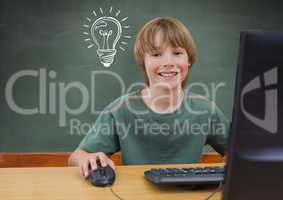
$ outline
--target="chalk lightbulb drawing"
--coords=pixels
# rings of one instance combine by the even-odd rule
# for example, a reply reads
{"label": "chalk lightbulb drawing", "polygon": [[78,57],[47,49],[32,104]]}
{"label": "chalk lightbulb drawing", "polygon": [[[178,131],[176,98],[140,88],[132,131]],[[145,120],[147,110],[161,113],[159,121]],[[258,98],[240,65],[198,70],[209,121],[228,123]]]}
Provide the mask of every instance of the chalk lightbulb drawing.
{"label": "chalk lightbulb drawing", "polygon": [[86,18],[88,23],[82,25],[89,30],[82,33],[88,38],[83,39],[87,42],[92,42],[86,47],[91,48],[96,45],[98,50],[96,52],[98,56],[100,61],[104,67],[110,67],[114,60],[117,51],[116,47],[118,46],[123,51],[125,51],[125,45],[129,44],[125,41],[121,41],[120,38],[128,39],[132,37],[128,35],[123,35],[124,32],[123,29],[128,29],[131,27],[128,25],[123,25],[129,17],[125,17],[119,20],[120,9],[115,14],[111,6],[107,15],[100,7],[98,12],[92,11],[91,16]]}

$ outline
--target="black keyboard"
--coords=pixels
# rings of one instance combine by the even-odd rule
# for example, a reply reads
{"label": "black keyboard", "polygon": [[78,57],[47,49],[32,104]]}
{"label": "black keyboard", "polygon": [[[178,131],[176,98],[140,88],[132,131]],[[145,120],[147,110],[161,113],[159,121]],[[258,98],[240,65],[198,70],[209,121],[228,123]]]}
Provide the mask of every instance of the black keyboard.
{"label": "black keyboard", "polygon": [[185,185],[210,185],[222,183],[224,182],[224,167],[195,167],[193,168],[165,168],[151,169],[144,172],[145,177],[150,181],[156,184],[160,184]]}

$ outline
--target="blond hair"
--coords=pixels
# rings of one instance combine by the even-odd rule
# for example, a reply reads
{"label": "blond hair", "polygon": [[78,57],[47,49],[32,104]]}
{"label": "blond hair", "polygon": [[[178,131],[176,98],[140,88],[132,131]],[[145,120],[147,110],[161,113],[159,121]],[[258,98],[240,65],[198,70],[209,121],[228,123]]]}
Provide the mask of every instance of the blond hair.
{"label": "blond hair", "polygon": [[[135,58],[137,62],[141,67],[144,73],[145,73],[146,83],[149,84],[148,78],[146,74],[144,59],[145,53],[153,52],[157,47],[154,46],[154,41],[157,33],[161,31],[163,35],[163,43],[167,45],[169,44],[173,47],[180,47],[185,49],[188,55],[189,61],[192,67],[196,60],[197,52],[196,47],[191,34],[189,30],[185,26],[182,22],[175,18],[169,17],[158,17],[151,20],[144,25],[143,26],[137,35],[134,48],[134,52]],[[184,88],[188,79],[188,75],[182,83],[182,87]]]}

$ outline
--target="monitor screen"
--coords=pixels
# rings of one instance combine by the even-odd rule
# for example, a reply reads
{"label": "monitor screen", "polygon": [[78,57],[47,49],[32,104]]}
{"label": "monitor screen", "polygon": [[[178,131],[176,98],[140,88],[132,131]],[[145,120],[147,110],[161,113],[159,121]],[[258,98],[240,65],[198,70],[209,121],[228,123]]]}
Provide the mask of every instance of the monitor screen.
{"label": "monitor screen", "polygon": [[240,47],[238,66],[235,87],[234,106],[233,111],[228,153],[227,168],[223,198],[226,200],[237,200],[252,199],[263,200],[274,197],[283,196],[283,190],[280,188],[283,184],[283,111],[282,103],[283,101],[283,85],[282,81],[283,75],[283,32],[241,32]]}

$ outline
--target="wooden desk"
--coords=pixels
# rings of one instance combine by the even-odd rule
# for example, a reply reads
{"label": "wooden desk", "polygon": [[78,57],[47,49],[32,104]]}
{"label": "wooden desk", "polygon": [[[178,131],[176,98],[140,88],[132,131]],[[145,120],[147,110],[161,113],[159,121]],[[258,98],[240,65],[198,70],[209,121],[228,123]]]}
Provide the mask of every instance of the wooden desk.
{"label": "wooden desk", "polygon": [[[78,167],[50,167],[48,168],[0,168],[0,195],[1,199],[10,200],[20,199],[23,200],[64,200],[113,200],[117,199],[111,192],[109,188],[100,188],[94,187],[80,177]],[[144,177],[143,173],[144,171],[153,167],[181,167],[204,166],[204,164],[189,165],[165,165],[125,166],[117,166],[116,171],[116,180],[112,188],[123,200],[140,200],[153,199],[157,200],[166,199],[164,200],[172,199],[176,200],[180,199],[203,200],[216,188],[212,188],[204,190],[192,190],[187,187],[181,186],[165,186],[159,187],[147,181]],[[221,194],[219,191],[211,200],[221,199]],[[223,164],[205,164],[205,166],[214,165],[220,166]]]}

